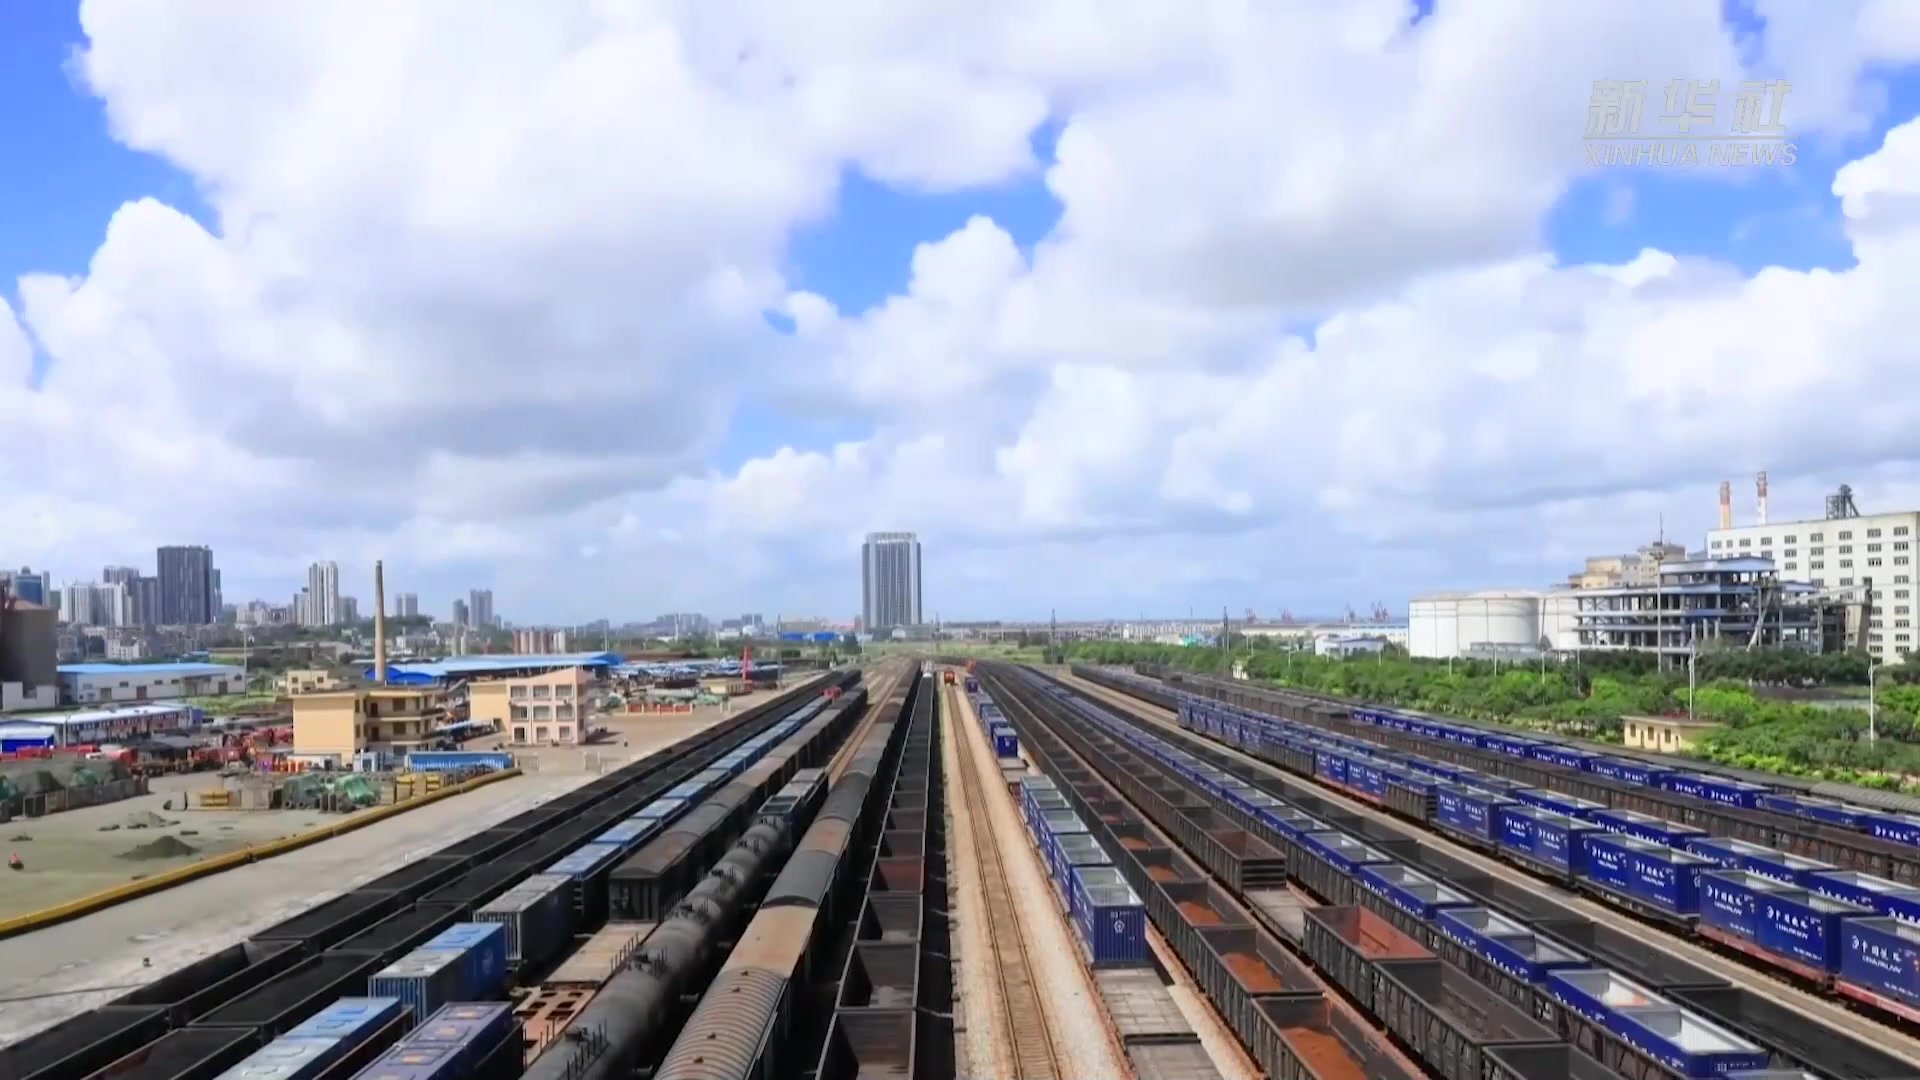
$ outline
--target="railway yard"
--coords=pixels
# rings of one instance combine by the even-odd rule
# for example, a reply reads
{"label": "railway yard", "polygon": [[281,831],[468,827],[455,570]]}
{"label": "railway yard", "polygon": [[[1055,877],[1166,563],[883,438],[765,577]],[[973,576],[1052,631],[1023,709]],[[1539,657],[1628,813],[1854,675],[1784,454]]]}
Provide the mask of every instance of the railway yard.
{"label": "railway yard", "polygon": [[[1760,791],[1613,774],[1594,753],[1410,723],[1406,717],[1237,684],[1130,671],[932,664],[896,658],[799,686],[598,776],[554,787],[432,842],[419,832],[359,860],[379,874],[246,904],[226,875],[0,943],[11,959],[0,1080],[380,1077],[705,1080],[1216,1078],[1521,1080],[1737,1076],[1896,1080],[1920,1073],[1920,852],[1827,817],[1817,825]],[[174,956],[143,980],[142,919],[172,927],[187,919],[232,923],[225,947]],[[1777,907],[1795,942],[1761,933]]]}

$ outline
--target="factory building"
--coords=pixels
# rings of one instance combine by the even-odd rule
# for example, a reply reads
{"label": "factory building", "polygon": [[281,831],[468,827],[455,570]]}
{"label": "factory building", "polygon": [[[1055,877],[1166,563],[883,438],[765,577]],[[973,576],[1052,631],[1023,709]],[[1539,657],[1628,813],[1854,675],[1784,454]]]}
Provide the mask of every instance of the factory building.
{"label": "factory building", "polygon": [[1577,649],[1588,652],[1633,651],[1656,653],[1662,666],[1683,666],[1688,656],[1716,648],[1785,647],[1817,652],[1839,647],[1844,634],[1844,613],[1839,606],[1825,601],[1815,586],[1782,580],[1772,559],[1736,556],[1729,558],[1699,557],[1663,563],[1656,584],[1608,589],[1577,590]]}
{"label": "factory building", "polygon": [[89,704],[115,702],[138,702],[244,692],[247,683],[245,670],[239,666],[204,663],[120,664],[111,663],[60,664],[58,671],[61,701],[71,704]]}
{"label": "factory building", "polygon": [[1920,629],[1915,629],[1913,576],[1916,539],[1920,539],[1920,511],[1862,514],[1846,485],[1828,498],[1824,517],[1776,522],[1767,520],[1764,479],[1761,473],[1756,522],[1743,525],[1733,523],[1729,485],[1722,484],[1720,527],[1708,532],[1708,555],[1772,559],[1784,581],[1804,582],[1847,608],[1847,643],[1865,648],[1881,663],[1899,663],[1906,652],[1920,647]]}

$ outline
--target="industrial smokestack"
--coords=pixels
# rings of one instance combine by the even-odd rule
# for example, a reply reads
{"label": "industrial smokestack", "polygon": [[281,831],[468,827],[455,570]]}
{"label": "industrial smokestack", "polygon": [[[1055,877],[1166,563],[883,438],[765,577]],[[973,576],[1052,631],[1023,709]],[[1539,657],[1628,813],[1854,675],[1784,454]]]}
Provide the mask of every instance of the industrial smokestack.
{"label": "industrial smokestack", "polygon": [[1719,490],[1719,528],[1723,530],[1732,528],[1733,519],[1731,485],[1730,481],[1722,481]]}
{"label": "industrial smokestack", "polygon": [[374,668],[374,678],[376,685],[386,685],[388,676],[387,659],[387,642],[384,597],[384,584],[383,563],[376,559],[374,570],[374,598],[375,606],[374,631],[376,638]]}
{"label": "industrial smokestack", "polygon": [[1767,473],[1763,470],[1757,474],[1757,502],[1758,524],[1765,525],[1768,521],[1768,490]]}

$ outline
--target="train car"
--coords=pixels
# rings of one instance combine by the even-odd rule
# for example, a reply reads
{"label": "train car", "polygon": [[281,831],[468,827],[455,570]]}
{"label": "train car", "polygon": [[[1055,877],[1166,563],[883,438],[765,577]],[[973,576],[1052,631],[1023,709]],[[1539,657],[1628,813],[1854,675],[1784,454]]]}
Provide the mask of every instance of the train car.
{"label": "train car", "polygon": [[[1920,890],[1906,884],[1731,837],[1709,836],[1701,829],[1637,811],[1519,797],[1525,789],[1512,782],[1490,784],[1513,794],[1500,796],[1465,784],[1437,780],[1433,809],[1423,818],[1403,781],[1445,768],[1406,753],[1389,760],[1347,749],[1293,721],[1269,717],[1254,736],[1243,721],[1236,730],[1256,743],[1248,751],[1288,771],[1334,787],[1326,756],[1341,756],[1350,780],[1355,761],[1381,760],[1389,789],[1403,792],[1396,812],[1478,846],[1504,860],[1573,885],[1617,906],[1665,924],[1673,931],[1732,948],[1709,920],[1713,876],[1734,869],[1776,887],[1754,905],[1768,912],[1764,932],[1757,921],[1743,951],[1752,962],[1879,1009],[1920,1021],[1920,984],[1911,1001],[1888,989],[1890,956],[1911,947],[1911,962],[1920,962]],[[1326,856],[1327,836],[1305,839],[1310,833],[1329,833],[1326,823],[1284,803],[1252,815],[1295,845],[1316,893],[1333,892],[1341,902],[1361,902],[1410,916],[1427,901],[1394,896],[1386,884],[1411,871],[1400,862],[1365,863],[1350,871],[1358,883],[1348,887],[1340,866]],[[1699,800],[1683,779],[1665,788],[1659,782],[1679,770],[1598,756],[1581,760],[1598,771],[1637,778],[1658,798]],[[1161,761],[1179,760],[1192,769],[1192,757],[1146,734],[1114,732]],[[1210,707],[1177,699],[1188,728],[1197,732],[1209,724]],[[1734,823],[1755,812],[1724,798],[1715,812]],[[1884,966],[1878,980],[1820,968],[1868,970],[1876,960]],[[1541,802],[1590,813],[1595,821],[1584,821],[1542,808]],[[1475,805],[1487,806],[1486,820],[1500,828],[1488,845]],[[1446,811],[1454,825],[1440,821],[1442,794],[1453,796]],[[1475,780],[1469,771],[1455,768],[1452,778]],[[1857,844],[1892,843],[1889,838],[1863,838]],[[1545,994],[1517,983],[1521,996]],[[1303,759],[1292,747],[1313,746]],[[1218,788],[1219,769],[1206,776]],[[1364,844],[1347,836],[1339,846]],[[1409,731],[1425,721],[1408,719]]]}

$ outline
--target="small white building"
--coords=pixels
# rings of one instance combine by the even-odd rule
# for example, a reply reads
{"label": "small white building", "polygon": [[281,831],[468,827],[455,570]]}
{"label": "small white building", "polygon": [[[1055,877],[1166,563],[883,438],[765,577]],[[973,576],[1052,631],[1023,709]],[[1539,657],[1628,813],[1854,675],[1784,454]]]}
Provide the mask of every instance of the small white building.
{"label": "small white building", "polygon": [[117,664],[112,663],[60,664],[58,671],[62,702],[72,704],[140,702],[245,692],[247,686],[246,671],[239,666],[205,663]]}
{"label": "small white building", "polygon": [[1316,638],[1314,644],[1315,654],[1322,657],[1342,659],[1358,656],[1372,656],[1382,653],[1388,645],[1388,640],[1382,636],[1346,635],[1327,634]]}
{"label": "small white building", "polygon": [[198,711],[187,707],[159,704],[145,704],[115,708],[40,715],[34,715],[28,720],[32,725],[54,728],[56,746],[67,746],[119,742],[160,734],[191,731],[200,719]]}

